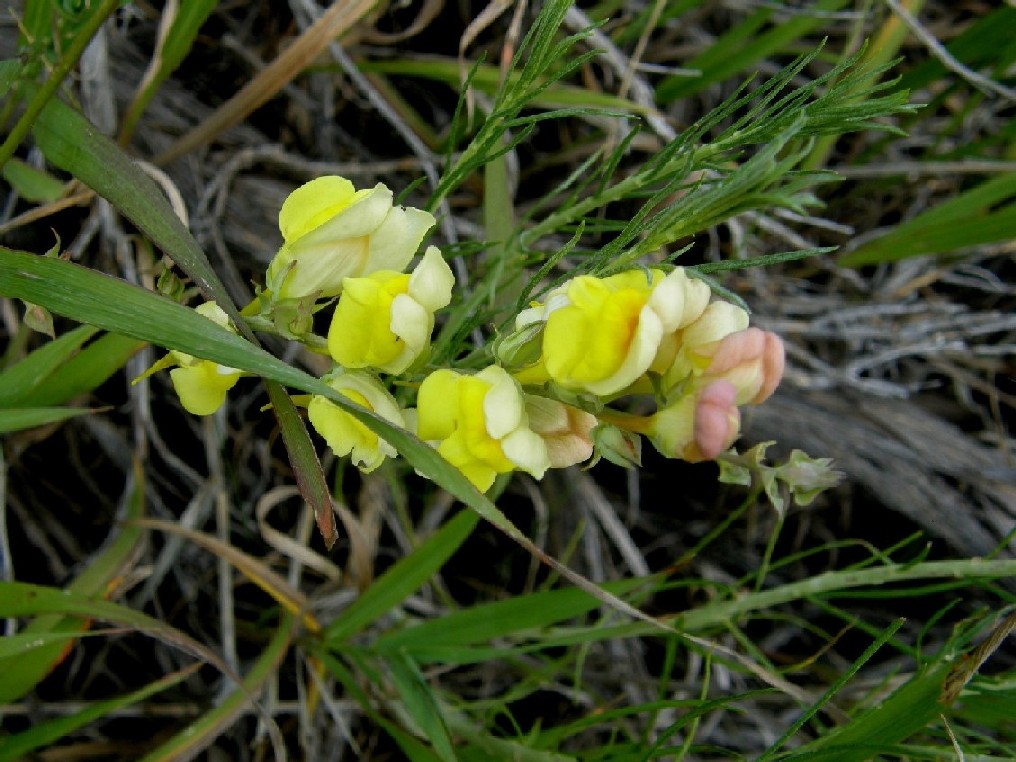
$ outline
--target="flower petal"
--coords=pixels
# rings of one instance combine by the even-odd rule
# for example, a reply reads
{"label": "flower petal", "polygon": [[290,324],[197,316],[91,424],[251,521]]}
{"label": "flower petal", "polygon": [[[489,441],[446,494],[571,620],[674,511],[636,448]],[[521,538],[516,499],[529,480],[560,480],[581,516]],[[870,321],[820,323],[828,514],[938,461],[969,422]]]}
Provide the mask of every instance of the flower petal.
{"label": "flower petal", "polygon": [[323,176],[304,184],[292,192],[283,203],[279,216],[279,227],[285,241],[291,242],[307,234],[346,208],[350,203],[354,195],[354,185],[348,180],[338,176]]}
{"label": "flower petal", "polygon": [[190,413],[203,416],[212,414],[218,410],[224,402],[228,391],[237,383],[241,373],[230,369],[225,369],[212,361],[201,360],[189,366],[176,368],[170,371],[171,381],[183,407]]}

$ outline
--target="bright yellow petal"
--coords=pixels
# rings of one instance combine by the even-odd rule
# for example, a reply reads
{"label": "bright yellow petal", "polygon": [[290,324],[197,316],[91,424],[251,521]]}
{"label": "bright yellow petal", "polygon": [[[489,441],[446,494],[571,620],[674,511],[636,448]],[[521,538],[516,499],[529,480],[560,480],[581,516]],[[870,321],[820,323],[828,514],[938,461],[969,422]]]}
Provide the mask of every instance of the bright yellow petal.
{"label": "bright yellow petal", "polygon": [[400,339],[390,330],[392,303],[391,290],[399,290],[398,282],[408,282],[408,276],[397,275],[387,283],[375,278],[346,278],[343,282],[343,293],[335,310],[328,334],[329,353],[337,363],[347,368],[381,368],[401,354],[403,349]]}
{"label": "bright yellow petal", "polygon": [[210,361],[200,361],[187,367],[181,367],[170,371],[171,380],[183,407],[189,412],[195,415],[209,415],[217,411],[224,403],[228,390],[234,386],[241,375],[239,371],[221,372],[222,367]]}
{"label": "bright yellow petal", "polygon": [[494,468],[475,458],[466,445],[463,436],[456,434],[444,440],[438,448],[438,452],[453,465],[460,470],[467,479],[481,492],[486,492],[492,485],[498,472]]}
{"label": "bright yellow petal", "polygon": [[324,176],[311,181],[294,190],[283,203],[279,216],[279,227],[285,241],[292,242],[302,237],[336,215],[349,206],[355,195],[354,185],[348,180],[338,176]]}
{"label": "bright yellow petal", "polygon": [[439,369],[426,377],[418,390],[417,403],[417,436],[426,441],[438,441],[449,437],[455,430],[458,424],[460,403],[459,397],[460,383],[463,378],[459,373],[446,369]]}

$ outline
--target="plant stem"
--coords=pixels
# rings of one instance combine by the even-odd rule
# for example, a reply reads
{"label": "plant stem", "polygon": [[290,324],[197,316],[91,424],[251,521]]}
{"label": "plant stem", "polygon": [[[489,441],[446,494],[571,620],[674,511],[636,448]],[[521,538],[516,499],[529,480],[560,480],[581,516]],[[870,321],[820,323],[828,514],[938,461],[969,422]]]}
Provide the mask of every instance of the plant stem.
{"label": "plant stem", "polygon": [[66,55],[62,57],[50,76],[40,88],[35,91],[24,112],[17,122],[0,148],[0,166],[4,165],[13,155],[18,146],[28,133],[39,115],[67,76],[77,63],[85,49],[106,19],[120,4],[120,0],[102,0],[100,5],[84,24],[69,46]]}

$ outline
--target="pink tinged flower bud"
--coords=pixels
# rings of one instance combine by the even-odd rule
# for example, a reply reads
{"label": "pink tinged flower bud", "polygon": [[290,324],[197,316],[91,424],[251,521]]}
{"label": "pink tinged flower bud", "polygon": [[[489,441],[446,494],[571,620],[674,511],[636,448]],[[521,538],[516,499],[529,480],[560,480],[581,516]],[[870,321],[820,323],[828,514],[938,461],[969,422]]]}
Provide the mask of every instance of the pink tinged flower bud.
{"label": "pink tinged flower bud", "polygon": [[694,445],[703,460],[713,460],[732,445],[739,433],[740,417],[736,404],[737,391],[731,382],[721,380],[712,383],[703,389],[699,396],[695,409],[694,430]]}
{"label": "pink tinged flower bud", "polygon": [[785,364],[785,353],[782,340],[774,334],[753,327],[726,336],[717,347],[710,364],[704,373],[704,377],[725,379],[731,383],[737,391],[737,404],[760,404],[772,394],[782,378]]}
{"label": "pink tinged flower bud", "polygon": [[749,321],[747,311],[726,301],[714,301],[707,306],[695,320],[682,329],[668,334],[660,344],[660,348],[650,368],[663,376],[663,388],[668,389],[688,379],[700,376],[709,365],[722,340],[727,336],[747,328]]}
{"label": "pink tinged flower bud", "polygon": [[686,396],[655,414],[648,434],[655,447],[665,456],[695,462],[714,459],[733,444],[739,432],[740,416],[736,404],[737,391],[731,382],[721,379],[707,385],[694,394]]}
{"label": "pink tinged flower bud", "polygon": [[545,444],[551,468],[562,468],[580,463],[590,458],[594,450],[592,432],[598,421],[594,415],[554,400],[533,395],[526,395],[525,400],[530,428],[542,438]]}

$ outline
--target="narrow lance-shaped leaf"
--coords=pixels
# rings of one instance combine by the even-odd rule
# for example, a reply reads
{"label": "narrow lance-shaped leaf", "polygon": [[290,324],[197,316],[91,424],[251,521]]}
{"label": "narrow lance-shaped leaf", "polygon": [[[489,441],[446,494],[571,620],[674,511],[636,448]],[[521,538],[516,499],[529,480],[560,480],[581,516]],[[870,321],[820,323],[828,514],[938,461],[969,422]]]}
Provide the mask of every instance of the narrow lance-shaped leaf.
{"label": "narrow lance-shaped leaf", "polygon": [[[55,100],[43,111],[35,128],[36,140],[50,161],[70,172],[109,201],[143,231],[154,243],[171,257],[200,286],[206,297],[217,302],[240,332],[251,342],[256,343],[256,337],[239,315],[235,306],[201,248],[174,212],[156,185],[121,148],[96,130],[81,114]],[[315,511],[327,545],[334,543],[335,532],[326,482],[304,424],[280,388],[272,389],[272,381],[265,381],[270,394],[280,399],[272,411],[279,421],[302,494]]]}
{"label": "narrow lance-shaped leaf", "polygon": [[201,248],[176,214],[155,182],[116,144],[97,130],[83,115],[59,101],[51,101],[43,110],[33,128],[33,135],[49,162],[69,172],[109,201],[193,278],[208,299],[216,301],[242,332],[246,326],[239,318],[236,308]]}
{"label": "narrow lance-shaped leaf", "polygon": [[22,760],[36,749],[61,740],[77,729],[102,718],[120,709],[143,701],[159,692],[175,686],[192,675],[202,665],[194,664],[166,676],[124,696],[91,704],[84,709],[69,716],[57,718],[34,725],[26,731],[0,739],[0,762]]}
{"label": "narrow lance-shaped leaf", "polygon": [[295,368],[183,306],[141,288],[63,260],[46,258],[0,248],[0,295],[32,300],[64,316],[255,374],[310,393],[324,396],[365,424],[395,447],[419,472],[441,485],[531,554],[610,607],[660,630],[672,632],[671,628],[607,592],[543,552],[455,468],[435,450],[404,429],[355,404],[323,382]]}

